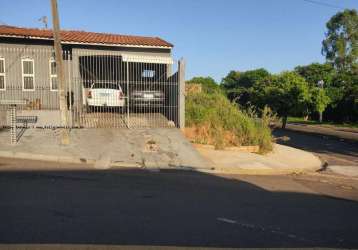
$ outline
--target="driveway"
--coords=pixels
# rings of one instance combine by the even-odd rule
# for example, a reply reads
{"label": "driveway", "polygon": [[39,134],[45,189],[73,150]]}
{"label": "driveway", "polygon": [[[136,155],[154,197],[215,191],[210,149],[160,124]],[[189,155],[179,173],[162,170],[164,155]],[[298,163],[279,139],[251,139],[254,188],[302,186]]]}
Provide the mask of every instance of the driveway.
{"label": "driveway", "polygon": [[[218,176],[186,171],[168,171],[152,172],[141,170],[71,171],[71,165],[66,165],[69,170],[57,171],[30,171],[26,172],[11,170],[0,172],[0,244],[34,244],[51,249],[59,244],[69,244],[67,248],[84,245],[106,249],[112,246],[140,246],[153,248],[173,246],[195,249],[199,247],[248,247],[259,248],[312,247],[357,248],[358,216],[357,182],[331,183],[320,178],[308,180],[292,176]],[[41,169],[52,168],[50,163],[0,159],[1,165],[16,169],[24,165],[31,166],[42,165]],[[5,249],[9,249],[9,245],[1,245]]]}
{"label": "driveway", "polygon": [[[19,142],[15,145],[10,145],[9,134],[7,130],[0,131],[0,155],[4,157],[15,157],[37,160],[71,162],[79,162],[96,163],[95,167],[106,168],[110,167],[111,165],[147,167],[183,167],[208,169],[212,168],[209,162],[202,157],[194,148],[179,129],[175,128],[127,129],[102,128],[100,129],[72,129],[70,132],[70,143],[67,145],[60,145],[60,130],[38,129],[27,129],[24,133]],[[99,164],[104,166],[96,166]]]}

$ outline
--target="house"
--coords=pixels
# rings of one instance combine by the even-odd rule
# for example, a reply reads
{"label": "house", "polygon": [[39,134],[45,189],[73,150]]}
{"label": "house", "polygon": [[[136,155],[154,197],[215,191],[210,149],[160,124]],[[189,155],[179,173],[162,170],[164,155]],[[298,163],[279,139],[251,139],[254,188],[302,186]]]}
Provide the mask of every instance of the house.
{"label": "house", "polygon": [[[78,127],[99,127],[103,126],[114,127],[125,125],[129,127],[130,123],[137,121],[134,127],[155,127],[174,123],[178,128],[183,122],[183,97],[181,90],[179,72],[173,72],[174,62],[172,55],[172,44],[158,37],[148,37],[88,32],[82,31],[64,30],[60,32],[63,54],[66,97],[67,101],[69,126]],[[53,44],[53,35],[52,30],[46,29],[24,28],[0,25],[0,100],[23,100],[27,103],[18,107],[18,114],[36,117],[37,126],[56,126],[60,123],[59,118],[59,101],[57,75]],[[88,106],[88,98],[95,83],[105,84],[110,83],[120,87],[124,105],[120,110],[110,109],[106,106],[111,100],[105,101],[102,108],[89,111]],[[162,97],[161,102],[155,102],[157,93]],[[6,105],[1,105],[0,112],[6,112]],[[179,63],[178,70],[185,68]],[[184,83],[184,71],[181,78]],[[133,102],[141,98],[141,102]],[[151,118],[155,123],[150,123]]]}

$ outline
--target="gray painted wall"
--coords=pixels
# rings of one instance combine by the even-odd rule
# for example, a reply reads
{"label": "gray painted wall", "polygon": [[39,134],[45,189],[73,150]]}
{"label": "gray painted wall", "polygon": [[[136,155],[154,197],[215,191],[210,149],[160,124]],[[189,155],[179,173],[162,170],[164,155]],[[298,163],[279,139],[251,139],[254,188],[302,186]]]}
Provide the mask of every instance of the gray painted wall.
{"label": "gray painted wall", "polygon": [[[51,46],[39,45],[32,45],[4,44],[0,44],[0,57],[5,58],[6,84],[6,91],[0,91],[0,99],[24,99],[35,103],[37,98],[41,100],[41,109],[58,109],[58,95],[57,91],[50,91],[50,60],[53,56],[53,51]],[[34,60],[34,83],[35,91],[23,91],[22,68],[22,60],[27,58]],[[69,70],[70,66],[68,61],[64,61],[66,79],[68,79],[70,74]],[[36,104],[37,108],[39,108],[39,103]],[[31,108],[35,108],[33,104]]]}

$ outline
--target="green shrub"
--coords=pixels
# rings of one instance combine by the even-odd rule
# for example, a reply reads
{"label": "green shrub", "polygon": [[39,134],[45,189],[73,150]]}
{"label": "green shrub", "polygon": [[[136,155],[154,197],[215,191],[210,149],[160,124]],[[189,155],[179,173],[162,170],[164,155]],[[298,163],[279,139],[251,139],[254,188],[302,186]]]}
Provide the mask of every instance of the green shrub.
{"label": "green shrub", "polygon": [[263,111],[262,119],[259,119],[256,114],[250,111],[244,112],[239,109],[236,104],[231,103],[221,92],[207,93],[204,92],[200,93],[194,93],[187,96],[186,101],[186,127],[197,128],[203,130],[202,135],[196,138],[196,142],[213,144],[218,149],[224,148],[226,146],[244,146],[255,145],[259,146],[262,153],[272,150],[271,139],[271,132],[269,128],[269,121],[270,117],[268,111]]}

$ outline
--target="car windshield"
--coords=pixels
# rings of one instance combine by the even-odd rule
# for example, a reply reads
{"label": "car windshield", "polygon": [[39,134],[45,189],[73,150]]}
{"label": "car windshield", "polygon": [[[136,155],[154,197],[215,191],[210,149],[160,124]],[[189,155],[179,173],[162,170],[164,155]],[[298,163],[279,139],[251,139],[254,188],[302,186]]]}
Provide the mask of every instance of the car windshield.
{"label": "car windshield", "polygon": [[121,90],[121,88],[119,84],[113,83],[94,83],[92,87],[92,89],[108,89]]}

